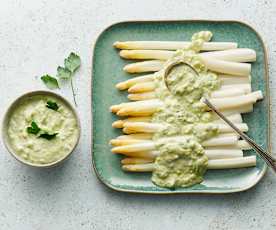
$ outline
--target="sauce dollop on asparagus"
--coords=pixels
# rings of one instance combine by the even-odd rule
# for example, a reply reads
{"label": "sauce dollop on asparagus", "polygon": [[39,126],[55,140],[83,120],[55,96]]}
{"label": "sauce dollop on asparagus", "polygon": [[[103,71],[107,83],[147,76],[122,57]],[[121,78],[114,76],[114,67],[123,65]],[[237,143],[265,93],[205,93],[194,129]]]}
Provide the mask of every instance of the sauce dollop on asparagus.
{"label": "sauce dollop on asparagus", "polygon": [[[203,61],[198,54],[201,49],[204,42],[208,42],[212,38],[212,33],[208,31],[202,31],[193,35],[191,44],[187,49],[178,50],[174,56],[166,62],[165,67],[160,71],[155,74],[156,91],[156,97],[164,102],[164,106],[157,112],[153,115],[152,122],[164,124],[163,129],[154,134],[153,139],[156,140],[156,147],[161,154],[155,159],[155,169],[152,175],[152,181],[158,186],[171,188],[176,187],[187,187],[202,182],[208,163],[208,159],[201,144],[204,141],[218,134],[218,129],[216,125],[209,124],[213,119],[212,114],[206,111],[206,109],[200,101],[201,97],[208,95],[213,91],[219,88],[220,83],[215,73],[208,70]],[[167,67],[172,63],[181,60],[191,65],[199,74],[195,74],[191,68],[185,65],[180,65],[176,66],[172,69],[167,77],[167,87],[164,80],[164,73]],[[181,138],[176,138],[167,140],[163,137],[173,137],[182,136]]]}

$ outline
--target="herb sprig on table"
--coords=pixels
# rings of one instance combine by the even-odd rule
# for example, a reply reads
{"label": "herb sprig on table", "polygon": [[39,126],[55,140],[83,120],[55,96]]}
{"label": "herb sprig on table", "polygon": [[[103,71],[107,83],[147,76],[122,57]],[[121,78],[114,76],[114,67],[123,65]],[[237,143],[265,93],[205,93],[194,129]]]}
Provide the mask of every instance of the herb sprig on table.
{"label": "herb sprig on table", "polygon": [[59,85],[57,79],[50,76],[51,75],[45,74],[47,75],[43,75],[41,78],[41,79],[44,83],[49,89],[55,89],[59,88]]}
{"label": "herb sprig on table", "polygon": [[46,86],[50,89],[56,89],[60,88],[59,86],[58,79],[62,79],[66,81],[70,80],[70,83],[73,97],[75,105],[77,106],[76,100],[76,96],[73,84],[73,80],[72,79],[73,75],[80,66],[81,65],[81,61],[80,57],[76,54],[72,52],[71,52],[69,56],[64,60],[64,67],[60,66],[58,66],[57,71],[56,78],[49,75],[48,74],[41,77],[41,79]]}

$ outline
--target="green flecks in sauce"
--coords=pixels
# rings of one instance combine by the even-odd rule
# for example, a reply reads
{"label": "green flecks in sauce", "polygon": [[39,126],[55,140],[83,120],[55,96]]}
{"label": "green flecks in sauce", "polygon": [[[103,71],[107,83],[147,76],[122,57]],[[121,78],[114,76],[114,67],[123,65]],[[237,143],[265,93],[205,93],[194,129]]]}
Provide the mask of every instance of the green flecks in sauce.
{"label": "green flecks in sauce", "polygon": [[153,182],[160,186],[165,187],[177,187],[190,186],[196,183],[200,183],[203,179],[202,177],[206,170],[208,162],[208,158],[205,156],[204,151],[201,145],[197,142],[195,138],[186,136],[180,140],[158,141],[157,146],[161,154],[156,160],[156,167],[152,177]]}
{"label": "green flecks in sauce", "polygon": [[[163,129],[154,134],[153,139],[157,142],[156,147],[160,154],[155,161],[155,170],[153,171],[152,180],[158,186],[171,188],[174,187],[186,187],[194,184],[199,183],[203,180],[203,175],[207,169],[208,159],[201,144],[204,141],[218,134],[217,126],[210,123],[213,118],[211,113],[206,111],[204,105],[199,101],[203,96],[207,96],[213,91],[219,88],[219,81],[216,74],[208,70],[198,54],[203,44],[211,39],[212,33],[208,31],[203,31],[193,35],[191,45],[186,49],[180,50],[165,64],[165,68],[155,74],[155,82],[157,86],[156,92],[156,96],[164,102],[164,106],[157,112],[153,115],[152,122],[160,123],[164,125]],[[193,72],[188,66],[184,65],[175,66],[170,72],[167,78],[167,84],[170,90],[170,92],[167,88],[164,81],[164,71],[168,65],[178,60],[182,60],[190,65],[197,71],[198,75]]]}

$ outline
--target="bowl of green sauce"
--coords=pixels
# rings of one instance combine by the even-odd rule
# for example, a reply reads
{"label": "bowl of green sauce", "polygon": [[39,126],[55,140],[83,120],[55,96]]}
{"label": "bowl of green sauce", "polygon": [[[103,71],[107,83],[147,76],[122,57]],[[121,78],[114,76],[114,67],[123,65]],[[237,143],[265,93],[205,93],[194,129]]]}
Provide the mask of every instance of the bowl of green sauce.
{"label": "bowl of green sauce", "polygon": [[15,158],[26,165],[45,168],[55,166],[59,164],[69,157],[79,142],[80,134],[80,122],[76,111],[74,108],[66,99],[55,93],[47,91],[33,91],[22,95],[11,104],[4,116],[2,127],[2,135],[3,141],[7,149],[11,154]]}

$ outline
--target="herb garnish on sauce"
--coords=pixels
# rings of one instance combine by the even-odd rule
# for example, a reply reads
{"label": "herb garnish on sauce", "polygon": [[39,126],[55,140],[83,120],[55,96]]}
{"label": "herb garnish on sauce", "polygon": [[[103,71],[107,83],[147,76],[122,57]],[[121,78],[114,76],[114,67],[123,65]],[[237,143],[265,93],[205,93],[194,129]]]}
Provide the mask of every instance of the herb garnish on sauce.
{"label": "herb garnish on sauce", "polygon": [[41,130],[36,123],[37,122],[32,121],[31,126],[29,127],[27,127],[27,132],[31,134],[38,134],[40,131]]}
{"label": "herb garnish on sauce", "polygon": [[43,138],[49,140],[50,140],[56,137],[57,134],[58,136],[58,133],[51,134],[45,133],[42,134],[41,135],[40,133],[39,138]]}
{"label": "herb garnish on sauce", "polygon": [[[35,135],[39,133],[41,130],[35,121],[32,121],[31,126],[29,127],[27,127],[27,132],[31,134],[35,134]],[[57,133],[50,134],[44,131],[45,132],[41,134],[37,137],[39,138],[43,138],[48,140],[52,140],[54,138],[59,134]]]}
{"label": "herb garnish on sauce", "polygon": [[58,104],[56,102],[52,101],[47,101],[46,107],[53,110],[57,111],[59,108]]}

